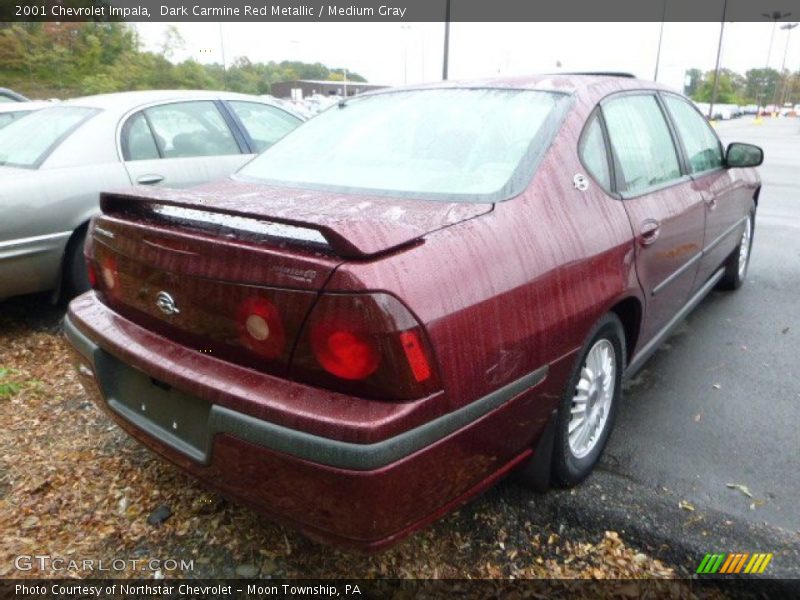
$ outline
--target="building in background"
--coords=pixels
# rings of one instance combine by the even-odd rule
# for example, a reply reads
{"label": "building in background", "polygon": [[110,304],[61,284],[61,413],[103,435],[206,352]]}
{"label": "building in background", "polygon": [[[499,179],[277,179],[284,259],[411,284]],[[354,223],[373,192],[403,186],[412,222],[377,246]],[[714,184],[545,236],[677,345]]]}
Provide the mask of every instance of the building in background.
{"label": "building in background", "polygon": [[[285,98],[298,101],[310,96],[318,95],[329,96],[345,96],[345,82],[341,81],[309,80],[294,80],[272,83],[271,88],[271,94],[278,98]],[[371,91],[388,87],[383,85],[352,81],[346,81],[346,96],[353,96],[367,91]]]}

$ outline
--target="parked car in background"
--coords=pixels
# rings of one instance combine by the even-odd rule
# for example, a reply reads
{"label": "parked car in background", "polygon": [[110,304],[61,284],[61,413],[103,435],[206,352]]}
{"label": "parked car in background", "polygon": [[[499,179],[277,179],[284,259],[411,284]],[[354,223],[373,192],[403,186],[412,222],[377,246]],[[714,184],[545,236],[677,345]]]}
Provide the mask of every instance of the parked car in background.
{"label": "parked car in background", "polygon": [[24,102],[28,101],[28,98],[9,89],[0,87],[0,104],[14,102]]}
{"label": "parked car in background", "polygon": [[16,102],[0,103],[0,130],[13,121],[42,108],[53,106],[51,102]]}
{"label": "parked car in background", "polygon": [[620,77],[558,75],[435,85],[373,93],[348,99],[304,123],[228,179],[189,190],[136,190],[104,194],[85,247],[94,290],[72,301],[64,325],[83,384],[129,434],[214,488],[322,539],[370,549],[385,547],[470,498],[513,470],[534,486],[575,485],[595,466],[610,434],[621,393],[623,373],[633,374],[712,287],[738,288],[746,274],[761,183],[755,170],[764,155],[755,145],[730,144],[727,150],[688,99],[652,82]]}
{"label": "parked car in background", "polygon": [[73,294],[89,288],[82,250],[88,220],[99,211],[99,191],[132,185],[185,187],[225,177],[301,123],[302,118],[285,107],[255,96],[201,91],[144,91],[94,96],[70,100],[40,111],[0,128],[0,298],[52,289]]}

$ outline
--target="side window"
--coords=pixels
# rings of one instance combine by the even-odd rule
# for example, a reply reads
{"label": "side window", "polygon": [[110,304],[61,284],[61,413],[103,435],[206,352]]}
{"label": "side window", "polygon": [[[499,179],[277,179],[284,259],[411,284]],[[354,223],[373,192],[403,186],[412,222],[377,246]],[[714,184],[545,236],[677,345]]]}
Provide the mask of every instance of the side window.
{"label": "side window", "polygon": [[604,189],[610,190],[611,186],[611,181],[608,158],[601,125],[598,117],[594,115],[584,130],[579,146],[579,151],[580,157],[585,167],[589,172]]}
{"label": "side window", "polygon": [[683,143],[690,164],[691,172],[696,173],[721,167],[724,162],[722,147],[716,135],[703,117],[686,101],[676,96],[665,94],[663,97]]}
{"label": "side window", "polygon": [[602,108],[611,143],[621,170],[622,187],[621,191],[638,191],[676,179],[681,176],[677,153],[666,121],[655,97],[651,95],[625,96],[611,100],[603,104]]}
{"label": "side window", "polygon": [[242,101],[231,101],[227,103],[240,120],[249,134],[257,152],[261,152],[300,124],[301,120],[278,108],[259,103]]}
{"label": "side window", "polygon": [[150,122],[161,154],[164,158],[175,158],[240,154],[240,149],[231,131],[213,101],[192,101],[160,105],[144,110]]}
{"label": "side window", "polygon": [[159,153],[151,131],[143,114],[140,112],[128,118],[122,129],[121,136],[121,144],[124,160],[129,161],[159,159]]}

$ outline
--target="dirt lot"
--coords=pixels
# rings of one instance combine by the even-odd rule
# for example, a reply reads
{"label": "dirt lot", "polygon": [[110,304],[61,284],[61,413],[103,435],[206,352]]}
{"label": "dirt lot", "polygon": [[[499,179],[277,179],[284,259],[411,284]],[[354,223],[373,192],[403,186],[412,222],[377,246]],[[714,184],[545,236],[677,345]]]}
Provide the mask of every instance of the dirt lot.
{"label": "dirt lot", "polygon": [[[50,306],[44,297],[27,297],[0,303],[0,536],[4,540],[0,554],[0,577],[92,576],[91,572],[20,571],[13,565],[16,556],[44,554],[69,560],[126,560],[125,568],[102,576],[247,577],[537,578],[541,577],[642,578],[675,576],[672,569],[642,553],[614,532],[590,535],[573,523],[534,525],[526,514],[537,501],[532,494],[529,508],[505,501],[510,489],[518,493],[513,483],[504,483],[477,500],[387,552],[369,557],[324,547],[202,489],[195,482],[133,442],[87,399],[67,358],[59,324],[64,311]],[[194,561],[191,569],[137,570],[150,559]],[[147,521],[160,507],[168,507],[170,516],[158,525]]]}

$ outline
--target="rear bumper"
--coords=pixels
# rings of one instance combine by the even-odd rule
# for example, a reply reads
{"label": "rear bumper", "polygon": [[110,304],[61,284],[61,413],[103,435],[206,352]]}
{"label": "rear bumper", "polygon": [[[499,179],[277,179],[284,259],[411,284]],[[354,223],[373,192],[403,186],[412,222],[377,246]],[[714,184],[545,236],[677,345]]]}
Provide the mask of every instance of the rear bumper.
{"label": "rear bumper", "polygon": [[[366,549],[376,549],[388,545],[483,490],[530,455],[552,407],[536,399],[549,370],[544,367],[464,407],[387,438],[371,443],[352,443],[293,428],[227,407],[222,389],[217,396],[197,394],[153,380],[160,370],[139,360],[135,369],[110,349],[158,343],[161,356],[171,356],[171,343],[129,323],[123,328],[99,331],[91,326],[92,311],[106,310],[96,299],[91,303],[84,298],[73,304],[65,321],[65,333],[74,349],[81,380],[100,405],[133,437],[217,490],[274,517],[292,524],[314,537]],[[200,355],[194,364],[185,365],[186,371],[203,371],[202,360],[214,360]],[[253,385],[253,394],[278,392]]]}

